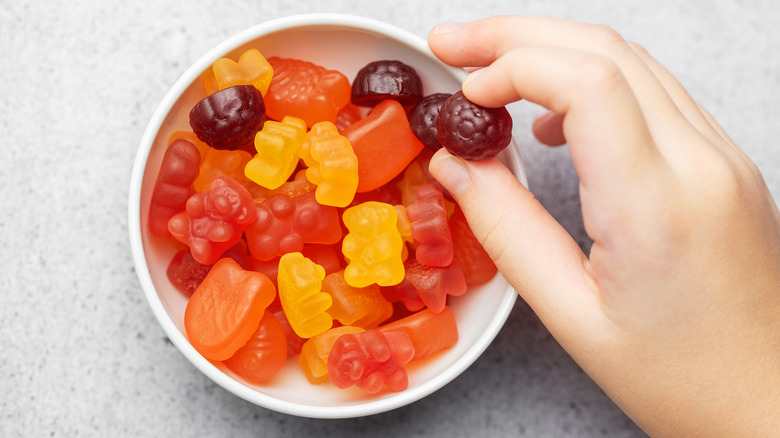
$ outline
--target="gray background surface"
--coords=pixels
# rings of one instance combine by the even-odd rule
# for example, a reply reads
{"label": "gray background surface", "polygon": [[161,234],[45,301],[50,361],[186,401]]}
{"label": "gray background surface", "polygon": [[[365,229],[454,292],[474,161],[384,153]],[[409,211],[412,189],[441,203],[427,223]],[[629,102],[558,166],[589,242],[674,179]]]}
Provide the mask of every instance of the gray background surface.
{"label": "gray background surface", "polygon": [[[347,12],[383,20],[423,36],[439,21],[464,21],[495,14],[540,14],[608,24],[647,47],[717,119],[760,168],[776,199],[780,196],[780,46],[780,12],[773,0],[554,1],[531,0],[277,1],[81,2],[0,2],[0,187],[0,436],[425,436],[634,437],[643,435],[562,350],[524,303],[519,302],[495,342],[467,372],[428,398],[392,412],[360,419],[329,421],[291,417],[254,406],[222,390],[192,367],[167,339],[147,306],[133,269],[126,228],[128,183],[135,152],[147,121],[169,87],[195,59],[227,37],[264,20],[304,12]],[[550,149],[538,145],[529,133],[530,122],[540,109],[524,103],[511,106],[518,140],[533,192],[585,249],[589,245],[580,218],[576,178],[566,148]]]}

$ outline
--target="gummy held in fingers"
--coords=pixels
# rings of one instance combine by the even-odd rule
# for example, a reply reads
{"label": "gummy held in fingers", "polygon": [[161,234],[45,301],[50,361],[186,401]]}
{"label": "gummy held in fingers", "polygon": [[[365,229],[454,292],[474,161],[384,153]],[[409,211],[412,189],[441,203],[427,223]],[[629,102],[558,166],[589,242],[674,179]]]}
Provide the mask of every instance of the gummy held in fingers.
{"label": "gummy held in fingers", "polygon": [[512,119],[505,107],[495,108],[488,108],[480,106],[470,101],[459,91],[443,102],[436,120],[437,137],[440,143],[452,154],[470,161],[486,160],[494,157],[510,144],[512,131]]}

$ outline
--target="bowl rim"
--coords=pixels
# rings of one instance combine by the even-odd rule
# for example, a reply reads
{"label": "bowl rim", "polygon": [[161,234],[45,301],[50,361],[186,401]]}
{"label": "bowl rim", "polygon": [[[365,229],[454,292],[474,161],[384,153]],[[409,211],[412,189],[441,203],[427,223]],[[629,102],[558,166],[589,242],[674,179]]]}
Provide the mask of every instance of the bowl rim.
{"label": "bowl rim", "polygon": [[[517,298],[517,294],[510,285],[503,295],[496,314],[474,345],[470,348],[442,373],[416,387],[376,400],[360,401],[350,405],[329,406],[311,405],[289,402],[258,392],[225,374],[199,354],[175,325],[165,309],[152,280],[145,256],[141,228],[140,206],[144,172],[156,136],[173,105],[195,79],[217,59],[234,49],[255,39],[275,32],[313,26],[321,27],[336,26],[362,31],[387,37],[433,59],[436,59],[423,38],[393,25],[370,18],[357,15],[329,13],[311,13],[283,17],[256,24],[237,33],[215,46],[190,65],[167,92],[155,110],[141,139],[134,162],[129,186],[128,223],[130,243],[136,273],[147,301],[163,331],[180,352],[202,373],[224,389],[249,402],[281,413],[310,418],[350,418],[371,415],[392,410],[414,402],[440,389],[465,371],[488,347],[505,323]],[[527,178],[514,141],[510,157],[519,171],[516,177],[527,187]],[[464,71],[441,64],[443,68],[450,70],[462,80],[465,76]]]}

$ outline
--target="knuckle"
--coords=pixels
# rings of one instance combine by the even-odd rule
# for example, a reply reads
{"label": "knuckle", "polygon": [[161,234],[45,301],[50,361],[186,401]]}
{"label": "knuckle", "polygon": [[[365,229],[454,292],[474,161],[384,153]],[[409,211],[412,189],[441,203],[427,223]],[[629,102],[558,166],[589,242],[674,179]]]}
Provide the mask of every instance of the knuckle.
{"label": "knuckle", "polygon": [[607,57],[598,55],[591,55],[585,57],[579,65],[579,76],[585,89],[589,89],[600,93],[606,90],[614,88],[619,84],[623,83],[625,80],[619,67],[614,61]]}
{"label": "knuckle", "polygon": [[609,47],[618,44],[625,44],[625,40],[619,32],[609,26],[600,24],[594,24],[590,31],[592,40],[603,46]]}

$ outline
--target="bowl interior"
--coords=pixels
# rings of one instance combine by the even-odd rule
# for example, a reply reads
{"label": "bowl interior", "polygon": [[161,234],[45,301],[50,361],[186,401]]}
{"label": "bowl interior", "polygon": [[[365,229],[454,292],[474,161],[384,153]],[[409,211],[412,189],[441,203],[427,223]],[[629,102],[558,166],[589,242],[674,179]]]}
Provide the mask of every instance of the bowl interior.
{"label": "bowl interior", "polygon": [[[168,240],[159,239],[149,234],[145,220],[154,183],[169,136],[176,130],[189,130],[188,115],[191,108],[204,97],[203,74],[217,58],[225,56],[235,59],[248,48],[257,48],[266,57],[274,56],[303,59],[343,73],[351,80],[363,65],[378,59],[398,59],[414,67],[423,79],[425,94],[459,90],[464,73],[442,64],[431,55],[424,40],[388,25],[359,17],[313,14],[268,22],[246,30],[212,50],[192,66],[171,89],[154,115],[140,146],[131,183],[129,214],[131,242],[138,275],[149,303],[167,335],[187,359],[211,379],[229,391],[255,404],[284,413],[309,417],[338,418],[361,416],[389,410],[412,402],[436,390],[456,377],[480,355],[493,339],[505,321],[516,299],[516,293],[499,274],[488,284],[470,290],[465,295],[449,300],[458,324],[460,339],[454,347],[422,362],[409,365],[409,389],[399,393],[383,392],[369,395],[358,389],[339,390],[329,384],[311,385],[298,368],[297,358],[292,358],[272,382],[261,386],[246,384],[220,363],[211,363],[198,354],[186,340],[183,317],[187,299],[171,285],[166,274],[167,266],[178,248]],[[526,178],[516,147],[513,143],[499,157],[524,184]]]}

